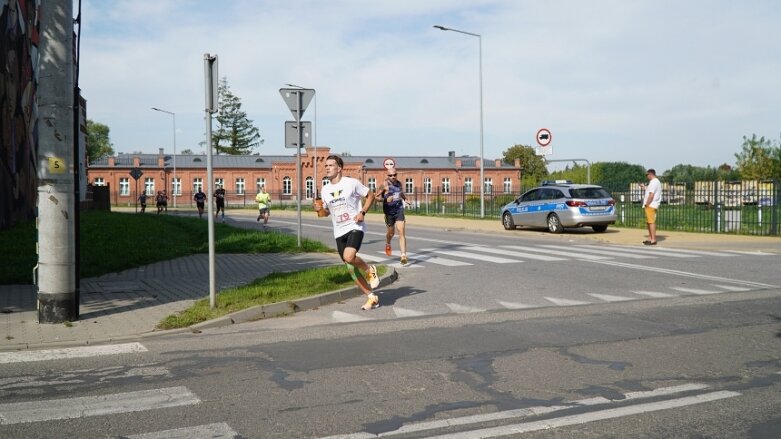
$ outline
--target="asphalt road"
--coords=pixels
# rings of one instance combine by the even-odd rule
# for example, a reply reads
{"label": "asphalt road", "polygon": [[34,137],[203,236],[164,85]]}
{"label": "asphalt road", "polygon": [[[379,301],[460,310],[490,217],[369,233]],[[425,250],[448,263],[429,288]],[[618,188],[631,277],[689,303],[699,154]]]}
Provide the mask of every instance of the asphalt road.
{"label": "asphalt road", "polygon": [[[423,229],[411,225],[408,235],[413,264],[399,268],[400,280],[381,291],[381,308],[368,312],[359,311],[360,298],[292,316],[194,333],[144,339],[119,346],[95,347],[103,350],[50,352],[36,362],[25,356],[0,356],[0,437],[138,437],[358,438],[481,437],[655,437],[781,438],[781,305],[777,271],[779,255],[760,252],[691,251],[608,245],[585,247],[583,241],[521,233],[512,236]],[[382,233],[372,227],[361,252],[379,263],[396,263],[384,258]],[[329,223],[313,220],[304,227],[306,236],[332,243]],[[278,218],[274,226],[296,228],[295,221]]]}

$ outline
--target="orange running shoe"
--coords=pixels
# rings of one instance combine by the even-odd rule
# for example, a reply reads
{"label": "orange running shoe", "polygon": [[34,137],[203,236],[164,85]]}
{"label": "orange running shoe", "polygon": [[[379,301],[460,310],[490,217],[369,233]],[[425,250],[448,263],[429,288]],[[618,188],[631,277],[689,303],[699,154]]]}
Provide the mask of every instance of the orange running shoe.
{"label": "orange running shoe", "polygon": [[388,242],[385,246],[385,253],[387,256],[391,256],[392,254],[392,248],[390,244]]}

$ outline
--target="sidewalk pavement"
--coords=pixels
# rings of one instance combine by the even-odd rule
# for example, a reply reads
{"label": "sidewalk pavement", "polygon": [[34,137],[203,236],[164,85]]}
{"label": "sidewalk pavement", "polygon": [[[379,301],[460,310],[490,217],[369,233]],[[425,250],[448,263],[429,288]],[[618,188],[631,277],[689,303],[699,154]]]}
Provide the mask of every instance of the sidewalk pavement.
{"label": "sidewalk pavement", "polygon": [[[36,287],[32,285],[0,285],[0,324],[3,328],[0,351],[93,344],[185,331],[196,331],[203,328],[225,325],[295,312],[354,297],[360,294],[354,287],[328,293],[301,300],[254,308],[236,313],[182,330],[165,331],[155,330],[155,326],[166,316],[185,310],[198,299],[208,298],[208,254],[198,254],[161,262],[81,281],[80,315],[78,321],[67,324],[37,324]],[[217,255],[216,274],[217,290],[243,285],[275,271],[296,271],[308,268],[340,264],[337,254],[305,253],[293,254]],[[590,228],[573,230],[556,235],[537,230],[504,230],[499,221],[434,217],[422,217],[409,215],[407,219],[409,223],[441,230],[498,234],[517,237],[529,237],[568,241],[579,240],[602,243],[640,246],[646,235],[644,230],[611,228],[605,233],[593,233]],[[658,231],[659,246],[697,249],[781,252],[781,238],[704,234]],[[382,214],[368,214],[369,230],[383,228]],[[269,225],[273,227],[274,217],[296,218],[296,211],[273,211]],[[229,211],[227,218],[241,216],[254,217],[254,210]],[[397,277],[393,268],[381,278],[381,285],[387,285]],[[313,217],[327,224],[330,219]]]}

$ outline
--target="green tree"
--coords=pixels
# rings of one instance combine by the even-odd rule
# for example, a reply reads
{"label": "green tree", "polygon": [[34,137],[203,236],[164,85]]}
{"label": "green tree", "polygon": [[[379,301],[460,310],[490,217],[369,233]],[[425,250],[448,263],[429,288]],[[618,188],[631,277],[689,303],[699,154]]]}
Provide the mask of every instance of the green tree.
{"label": "green tree", "polygon": [[781,147],[773,144],[770,140],[763,137],[758,138],[754,133],[751,138],[743,137],[743,143],[741,147],[741,152],[735,154],[737,166],[741,179],[752,180],[757,180],[775,178],[780,178],[781,163],[779,160],[780,153],[778,151]]}
{"label": "green tree", "polygon": [[522,169],[521,178],[522,187],[526,188],[538,185],[544,179],[548,176],[548,171],[543,158],[540,156],[536,155],[535,149],[530,146],[516,144],[503,152],[503,162],[510,164],[514,164],[515,159],[520,159]]}
{"label": "green tree", "polygon": [[113,145],[110,141],[110,129],[107,125],[87,119],[86,127],[87,131],[86,147],[88,160],[88,163],[92,163],[104,157],[114,155]]}
{"label": "green tree", "polygon": [[185,155],[194,155],[194,152],[190,149],[189,148],[180,152],[180,154]]}
{"label": "green tree", "polygon": [[212,134],[212,139],[215,150],[219,153],[234,155],[243,155],[252,153],[253,148],[263,143],[259,131],[248,117],[246,112],[242,110],[241,99],[232,93],[228,84],[227,78],[223,77],[219,83],[218,90],[219,110],[215,118],[217,122],[217,128]]}

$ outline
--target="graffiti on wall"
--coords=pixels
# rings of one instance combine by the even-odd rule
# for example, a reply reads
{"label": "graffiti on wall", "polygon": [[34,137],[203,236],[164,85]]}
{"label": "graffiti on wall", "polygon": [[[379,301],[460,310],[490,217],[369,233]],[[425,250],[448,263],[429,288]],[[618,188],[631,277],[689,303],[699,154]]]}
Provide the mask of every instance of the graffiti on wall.
{"label": "graffiti on wall", "polygon": [[36,92],[37,88],[38,68],[37,62],[40,36],[39,0],[9,0],[3,2],[0,18],[0,57],[2,64],[0,71],[0,132],[2,136],[0,147],[0,229],[8,228],[19,222],[34,219],[37,193],[37,174],[36,167],[37,135],[35,126],[37,119]]}

